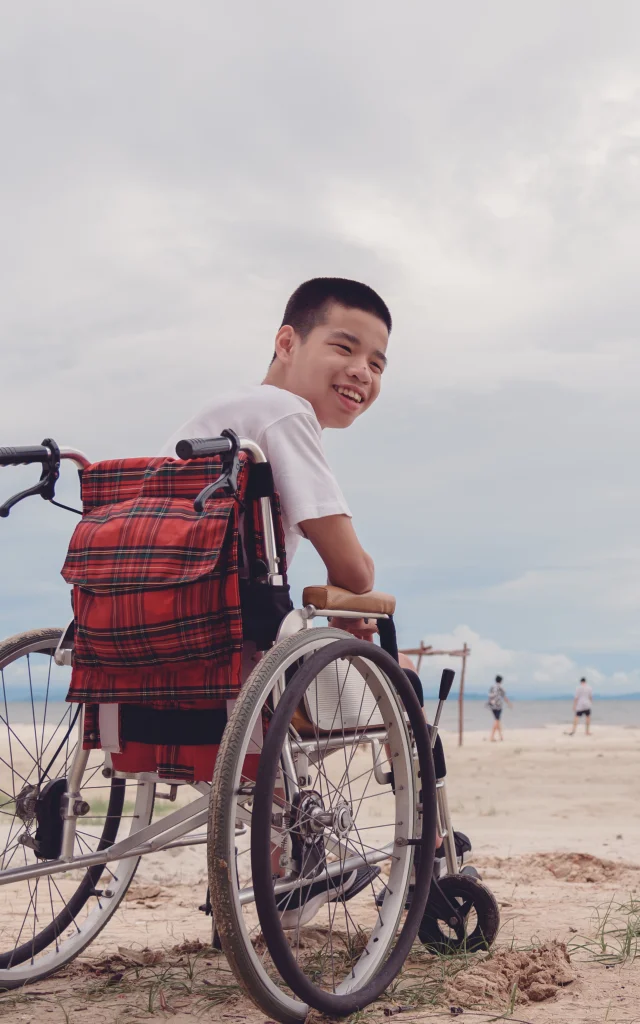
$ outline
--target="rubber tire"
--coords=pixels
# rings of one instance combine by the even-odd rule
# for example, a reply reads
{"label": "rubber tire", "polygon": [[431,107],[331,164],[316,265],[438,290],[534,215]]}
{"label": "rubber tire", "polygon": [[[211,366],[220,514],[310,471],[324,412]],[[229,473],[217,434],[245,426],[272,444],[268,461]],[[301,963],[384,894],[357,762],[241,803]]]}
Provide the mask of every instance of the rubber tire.
{"label": "rubber tire", "polygon": [[470,903],[468,914],[473,908],[477,916],[477,923],[472,933],[461,939],[448,937],[441,929],[439,920],[430,913],[428,904],[418,933],[420,940],[427,949],[438,954],[457,954],[461,952],[473,952],[491,947],[501,926],[499,908],[494,895],[480,880],[466,873],[454,875],[446,875],[439,880],[440,887],[449,900],[457,899]]}
{"label": "rubber tire", "polygon": [[236,774],[241,749],[255,705],[270,679],[276,680],[281,673],[278,668],[290,654],[299,653],[301,658],[314,641],[323,639],[338,640],[349,639],[349,634],[332,627],[321,627],[313,630],[303,630],[279,641],[262,659],[243,684],[233,711],[224,732],[215,766],[211,793],[207,848],[210,890],[215,926],[219,933],[224,953],[235,976],[244,987],[252,1000],[268,1017],[284,1024],[302,1024],[307,1018],[309,1007],[303,1002],[293,1002],[290,997],[286,1006],[266,986],[247,950],[244,940],[244,924],[232,895],[233,874],[228,867],[229,851],[234,849],[234,823],[230,821],[228,811],[233,800]]}
{"label": "rubber tire", "polygon": [[[7,959],[11,961],[10,967],[17,967],[31,957],[33,949],[36,954],[41,952],[49,945],[67,928],[72,919],[72,911],[77,914],[86,903],[104,871],[104,866],[97,865],[87,871],[67,905],[33,940],[26,943],[10,954],[0,952],[0,972],[8,969]],[[49,650],[53,654],[64,631],[57,627],[44,627],[11,636],[0,643],[0,669],[16,660],[23,648],[31,646],[41,640],[45,643],[51,642],[50,648],[44,646],[39,653]],[[96,850],[103,849],[115,840],[119,828],[126,787],[125,780],[113,779],[111,788],[105,828]],[[117,902],[113,907],[110,903],[103,925],[92,934],[89,943],[106,926],[116,908],[122,901],[140,863],[138,858],[127,884],[118,894]],[[78,949],[73,956],[66,959],[62,956],[59,963],[27,982],[33,983],[49,976],[70,962],[84,950]],[[5,990],[24,986],[25,981],[19,979],[13,986],[10,978],[2,980],[0,989]],[[153,814],[153,802],[151,802],[150,821]],[[114,812],[118,817],[111,817]]]}
{"label": "rubber tire", "polygon": [[[436,801],[435,774],[431,746],[423,712],[411,683],[396,661],[380,648],[368,642],[351,638],[327,646],[307,659],[289,682],[285,693],[274,713],[263,746],[256,783],[251,841],[252,871],[259,921],[271,956],[280,974],[298,997],[320,1012],[338,1017],[347,1016],[362,1009],[377,999],[393,981],[406,961],[421,924],[431,882],[436,840]],[[421,849],[430,851],[429,855],[415,857],[416,880],[413,899],[395,945],[374,976],[360,989],[344,994],[329,993],[315,986],[297,965],[281,924],[273,889],[270,860],[263,853],[270,848],[272,795],[280,759],[280,752],[292,715],[308,687],[320,670],[332,661],[347,657],[362,657],[376,664],[387,676],[408,716],[415,740],[420,768],[423,805],[427,810],[422,817]]]}

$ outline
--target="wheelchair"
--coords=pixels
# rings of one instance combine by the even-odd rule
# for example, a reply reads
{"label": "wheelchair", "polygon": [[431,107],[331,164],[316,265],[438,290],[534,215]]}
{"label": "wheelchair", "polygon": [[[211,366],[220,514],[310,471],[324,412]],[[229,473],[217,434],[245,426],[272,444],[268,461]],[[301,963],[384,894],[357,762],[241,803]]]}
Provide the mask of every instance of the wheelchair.
{"label": "wheelchair", "polygon": [[[338,1017],[354,1013],[378,998],[398,975],[417,937],[435,950],[487,948],[498,933],[499,917],[494,897],[462,862],[462,846],[451,825],[444,784],[446,770],[437,724],[454,676],[445,669],[434,726],[428,727],[413,686],[397,662],[392,596],[378,593],[355,595],[331,586],[305,588],[302,609],[289,602],[278,504],[266,456],[255,443],[226,430],[221,438],[180,441],[176,460],[124,460],[93,465],[81,452],[46,439],[40,446],[0,449],[0,466],[39,464],[41,479],[0,506],[0,518],[30,494],[53,502],[62,460],[69,460],[79,470],[84,513],[64,569],[74,588],[74,617],[66,628],[38,628],[0,642],[0,719],[5,739],[0,754],[0,990],[17,988],[58,971],[86,949],[122,904],[142,856],[183,846],[206,846],[213,946],[221,951],[242,987],[269,1018],[288,1024],[304,1021],[310,1008]],[[380,647],[316,621],[335,617],[377,620]],[[176,568],[176,543],[158,539],[152,519],[166,517],[168,487],[175,506],[174,527],[181,531],[183,560]],[[128,506],[127,537],[151,524],[132,561],[113,530],[113,509]],[[178,595],[172,636],[146,599],[162,602],[169,590]],[[199,601],[237,603],[236,617],[192,607],[195,583]],[[224,665],[212,677],[206,647],[224,636]],[[105,611],[116,578],[127,613],[116,627],[113,609]],[[434,869],[437,830],[442,835],[446,873]],[[168,660],[159,686],[151,650]],[[206,536],[222,538],[212,562]],[[146,618],[144,635],[137,635],[137,617]],[[147,498],[137,504],[141,479]],[[84,556],[93,543],[91,565]]]}

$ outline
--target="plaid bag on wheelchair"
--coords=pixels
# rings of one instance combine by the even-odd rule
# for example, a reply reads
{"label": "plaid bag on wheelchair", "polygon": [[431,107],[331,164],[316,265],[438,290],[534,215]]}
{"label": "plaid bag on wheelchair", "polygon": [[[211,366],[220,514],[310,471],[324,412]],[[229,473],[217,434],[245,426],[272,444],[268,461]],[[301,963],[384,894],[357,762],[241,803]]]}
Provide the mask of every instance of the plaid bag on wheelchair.
{"label": "plaid bag on wheelchair", "polygon": [[[239,524],[240,509],[250,500],[248,463],[243,460],[235,496],[220,495],[208,501],[201,516],[193,510],[193,498],[221,474],[218,458],[188,462],[166,459],[130,459],[98,463],[85,470],[82,482],[84,514],[74,533],[61,575],[74,586],[75,656],[69,699],[77,701],[122,702],[233,697],[239,689],[243,632],[241,602]],[[247,556],[252,565],[261,555],[261,537],[253,516],[248,516],[254,549]],[[279,537],[282,543],[280,520],[276,514]]]}

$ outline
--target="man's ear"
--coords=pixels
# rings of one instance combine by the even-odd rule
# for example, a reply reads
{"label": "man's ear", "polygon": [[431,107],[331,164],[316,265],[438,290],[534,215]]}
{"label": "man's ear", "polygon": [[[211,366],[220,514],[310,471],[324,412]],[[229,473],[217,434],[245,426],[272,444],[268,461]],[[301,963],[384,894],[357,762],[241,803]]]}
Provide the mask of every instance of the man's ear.
{"label": "man's ear", "polygon": [[275,356],[285,363],[289,363],[290,361],[294,345],[294,341],[296,336],[293,328],[289,325],[283,325],[279,330],[275,339]]}

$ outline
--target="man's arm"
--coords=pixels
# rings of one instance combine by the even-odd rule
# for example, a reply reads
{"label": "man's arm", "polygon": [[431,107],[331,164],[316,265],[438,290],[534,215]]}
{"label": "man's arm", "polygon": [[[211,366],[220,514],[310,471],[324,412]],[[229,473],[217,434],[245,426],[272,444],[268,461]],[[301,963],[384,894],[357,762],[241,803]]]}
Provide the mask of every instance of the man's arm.
{"label": "man's arm", "polygon": [[374,589],[374,564],[372,558],[362,547],[358,539],[349,516],[345,515],[331,515],[324,517],[306,520],[298,524],[305,536],[310,540],[326,566],[329,583],[357,594],[362,594]]}

